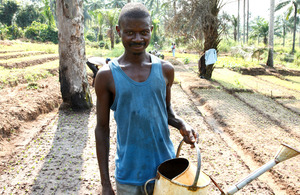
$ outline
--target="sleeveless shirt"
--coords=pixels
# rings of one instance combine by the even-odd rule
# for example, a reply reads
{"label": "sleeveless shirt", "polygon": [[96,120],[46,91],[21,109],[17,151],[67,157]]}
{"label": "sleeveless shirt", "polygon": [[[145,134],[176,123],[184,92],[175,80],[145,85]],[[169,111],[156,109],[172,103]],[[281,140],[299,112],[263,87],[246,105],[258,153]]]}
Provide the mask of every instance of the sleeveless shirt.
{"label": "sleeveless shirt", "polygon": [[166,106],[166,84],[162,72],[162,66],[160,60],[151,54],[152,65],[150,74],[145,82],[137,82],[131,79],[121,68],[115,58],[109,65],[114,79],[115,87],[115,98],[111,108],[114,112],[114,117],[117,124],[117,148],[115,176],[117,181],[122,184],[137,185],[137,186],[144,185],[148,179],[155,177],[158,166],[167,159],[175,158],[175,154],[173,145],[170,139],[170,133],[168,127],[168,116]]}

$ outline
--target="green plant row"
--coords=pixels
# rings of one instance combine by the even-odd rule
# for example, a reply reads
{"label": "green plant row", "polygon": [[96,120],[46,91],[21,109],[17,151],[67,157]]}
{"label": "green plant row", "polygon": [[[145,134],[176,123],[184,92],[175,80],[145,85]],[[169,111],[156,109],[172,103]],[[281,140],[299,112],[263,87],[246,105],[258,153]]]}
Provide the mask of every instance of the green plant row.
{"label": "green plant row", "polygon": [[27,61],[39,59],[47,57],[53,57],[58,55],[56,54],[44,54],[42,55],[28,56],[25,57],[15,58],[4,60],[0,60],[0,64],[11,64],[19,62],[24,62],[22,61],[26,62]]}
{"label": "green plant row", "polygon": [[6,69],[2,67],[0,67],[0,88],[16,86],[20,83],[28,83],[35,82],[41,79],[53,76],[53,72],[58,72],[58,68],[59,64],[58,60],[54,61],[53,61],[46,63],[21,69]]}
{"label": "green plant row", "polygon": [[299,99],[300,97],[300,93],[298,92],[300,87],[299,83],[295,83],[288,81],[280,79],[274,76],[264,76],[254,77],[256,76],[243,75],[237,72],[226,69],[215,69],[212,76],[212,79],[218,82],[227,89],[234,90],[252,90],[263,94],[269,96],[282,96],[293,97]]}

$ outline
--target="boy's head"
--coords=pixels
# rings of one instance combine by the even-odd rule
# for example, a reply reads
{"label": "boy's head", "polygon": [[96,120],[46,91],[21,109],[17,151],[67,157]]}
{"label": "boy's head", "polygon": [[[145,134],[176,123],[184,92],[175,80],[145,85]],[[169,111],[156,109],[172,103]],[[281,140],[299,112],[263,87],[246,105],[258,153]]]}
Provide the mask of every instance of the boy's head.
{"label": "boy's head", "polygon": [[115,27],[117,31],[122,40],[123,46],[125,47],[125,51],[132,53],[136,55],[143,54],[148,46],[150,42],[151,38],[151,34],[153,27],[150,15],[147,9],[143,4],[139,3],[130,3],[125,5],[122,9],[119,17],[118,26]]}
{"label": "boy's head", "polygon": [[145,18],[149,17],[149,18],[151,22],[151,17],[148,10],[147,9],[142,3],[127,3],[122,9],[120,13],[118,22],[118,26],[120,26],[122,20],[124,20],[124,18],[130,18],[134,19],[141,18]]}

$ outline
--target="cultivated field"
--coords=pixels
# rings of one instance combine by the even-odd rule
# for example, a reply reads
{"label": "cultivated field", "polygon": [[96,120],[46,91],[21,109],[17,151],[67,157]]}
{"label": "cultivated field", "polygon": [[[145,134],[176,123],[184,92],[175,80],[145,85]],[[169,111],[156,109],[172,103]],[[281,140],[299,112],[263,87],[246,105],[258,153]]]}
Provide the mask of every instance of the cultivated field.
{"label": "cultivated field", "polygon": [[[33,48],[29,50],[27,46],[22,45],[8,45],[0,47],[0,147],[0,194],[101,194],[100,178],[95,151],[94,129],[96,124],[95,108],[85,112],[62,111],[57,109],[62,101],[60,93],[58,74],[58,54],[50,49]],[[172,89],[172,105],[177,114],[183,118],[200,133],[199,147],[201,151],[202,161],[202,170],[213,178],[219,184],[222,189],[226,189],[274,157],[282,142],[300,150],[300,71],[281,68],[270,69],[263,66],[258,68],[230,69],[218,67],[213,71],[213,77],[211,81],[200,79],[197,74],[197,65],[192,63],[184,65],[173,58],[168,58],[174,64],[176,81]],[[300,194],[300,165],[299,156],[275,166],[272,170],[251,183],[236,194]],[[114,185],[114,157],[116,137],[116,127],[112,114],[110,166],[111,177]],[[196,151],[184,145],[181,152],[182,156],[189,159],[192,163],[196,163]],[[172,140],[176,148],[182,138],[178,131],[170,127]],[[211,184],[211,194],[220,194],[219,190]],[[91,87],[94,103],[96,98],[94,91]]]}

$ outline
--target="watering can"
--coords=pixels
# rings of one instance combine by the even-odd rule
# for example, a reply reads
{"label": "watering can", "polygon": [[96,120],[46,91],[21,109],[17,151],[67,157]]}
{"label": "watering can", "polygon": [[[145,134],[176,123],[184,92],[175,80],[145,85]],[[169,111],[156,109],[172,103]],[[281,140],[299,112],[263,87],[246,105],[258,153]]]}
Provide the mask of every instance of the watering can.
{"label": "watering can", "polygon": [[147,184],[155,179],[155,184],[154,188],[153,195],[164,195],[168,194],[177,195],[205,195],[209,194],[210,187],[209,185],[211,181],[213,182],[220,191],[222,195],[230,195],[235,193],[265,172],[269,170],[274,166],[279,163],[296,156],[300,153],[299,151],[285,144],[282,144],[281,147],[273,159],[250,174],[249,175],[232,186],[225,192],[221,189],[213,179],[199,169],[201,169],[201,159],[200,150],[197,144],[194,144],[197,151],[197,168],[186,159],[184,158],[179,158],[180,149],[183,143],[182,139],[177,150],[176,158],[168,160],[159,165],[157,172],[157,176],[147,181],[144,186],[145,191],[147,195],[148,195],[146,188]]}

